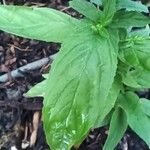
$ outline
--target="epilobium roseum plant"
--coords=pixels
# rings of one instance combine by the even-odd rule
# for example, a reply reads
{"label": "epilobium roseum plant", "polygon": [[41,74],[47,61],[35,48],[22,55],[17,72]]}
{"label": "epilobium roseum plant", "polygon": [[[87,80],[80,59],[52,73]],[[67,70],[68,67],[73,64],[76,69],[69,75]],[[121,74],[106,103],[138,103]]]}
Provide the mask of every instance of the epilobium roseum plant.
{"label": "epilobium roseum plant", "polygon": [[0,29],[7,32],[24,37],[51,42],[57,42],[61,43],[61,47],[60,51],[52,64],[52,68],[44,81],[33,87],[26,95],[31,97],[36,96],[44,96],[43,116],[44,126],[47,142],[52,150],[68,150],[73,146],[78,147],[88,134],[91,128],[97,128],[105,125],[109,125],[109,130],[107,140],[102,150],[113,150],[124,134],[128,125],[150,146],[150,101],[146,99],[141,99],[135,94],[136,92],[150,87],[150,46],[149,27],[150,19],[142,14],[148,12],[147,7],[138,2],[127,0],[91,0],[91,3],[84,0],[72,0],[69,5],[85,17],[81,19],[76,19],[66,14],[56,10],[48,8],[34,8],[22,6],[0,6]]}

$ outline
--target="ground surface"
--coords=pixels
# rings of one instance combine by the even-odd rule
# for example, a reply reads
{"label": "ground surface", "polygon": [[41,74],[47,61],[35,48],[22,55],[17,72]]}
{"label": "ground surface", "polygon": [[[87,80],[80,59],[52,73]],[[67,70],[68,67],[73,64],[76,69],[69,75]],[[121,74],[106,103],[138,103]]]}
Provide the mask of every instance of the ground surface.
{"label": "ground surface", "polygon": [[[24,77],[12,79],[11,75],[8,75],[9,79],[7,82],[0,84],[0,150],[10,150],[14,146],[19,150],[21,150],[21,147],[27,147],[26,150],[47,150],[49,149],[46,143],[44,134],[42,126],[41,118],[42,98],[35,98],[30,101],[23,96],[24,93],[34,85],[39,82],[43,80],[42,74],[47,72],[51,66],[47,63],[38,69],[24,73],[25,72],[20,72]],[[49,43],[21,38],[0,31],[0,75],[2,75],[34,61],[44,58],[56,53],[59,49],[60,45],[53,43]],[[68,0],[32,0],[34,1],[26,0],[9,0],[5,3],[16,5],[26,5],[31,6],[31,5],[51,7],[52,8],[58,9],[74,16],[79,16],[75,12],[68,8]],[[89,135],[81,145],[79,150],[101,150],[107,136],[108,128],[104,126],[104,128],[92,130]],[[121,150],[148,150],[146,144],[134,133],[129,129],[128,130],[122,140],[118,145],[116,149]],[[142,95],[150,98],[150,93],[145,91]],[[32,143],[33,141],[33,146],[29,149],[29,142],[33,135]],[[32,132],[37,132],[37,135]],[[36,139],[36,142],[33,140]]]}

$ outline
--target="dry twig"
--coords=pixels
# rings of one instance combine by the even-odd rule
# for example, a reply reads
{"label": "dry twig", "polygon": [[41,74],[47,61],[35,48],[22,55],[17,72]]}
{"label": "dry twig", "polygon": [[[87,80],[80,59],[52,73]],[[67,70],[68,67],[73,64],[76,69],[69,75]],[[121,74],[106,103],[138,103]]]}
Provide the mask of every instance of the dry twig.
{"label": "dry twig", "polygon": [[10,72],[11,73],[7,73],[5,74],[0,76],[0,82],[7,82],[10,78],[11,75],[11,78],[22,77],[25,75],[22,73],[27,73],[33,70],[35,70],[40,68],[44,65],[45,65],[50,62],[52,62],[52,61],[56,56],[56,54],[50,56],[36,61],[28,64],[17,69]]}

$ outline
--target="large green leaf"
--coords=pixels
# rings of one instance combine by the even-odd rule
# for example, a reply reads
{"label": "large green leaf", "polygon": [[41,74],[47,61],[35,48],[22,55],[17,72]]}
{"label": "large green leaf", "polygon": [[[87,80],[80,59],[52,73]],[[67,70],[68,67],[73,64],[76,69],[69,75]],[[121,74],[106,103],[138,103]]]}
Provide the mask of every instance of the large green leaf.
{"label": "large green leaf", "polygon": [[136,11],[148,13],[149,12],[147,7],[140,2],[141,1],[136,2],[138,1],[126,0],[117,0],[117,10],[124,9],[124,8],[129,11]]}
{"label": "large green leaf", "polygon": [[150,18],[145,16],[142,14],[138,12],[130,11],[129,12],[125,11],[118,11],[115,15],[113,19],[113,21],[111,25],[111,27],[118,28],[122,28],[137,27],[143,27],[150,23]]}
{"label": "large green leaf", "polygon": [[17,35],[28,38],[51,42],[60,42],[64,41],[65,37],[68,36],[74,32],[76,32],[76,25],[79,21],[75,19],[68,15],[56,10],[48,8],[31,8],[23,6],[8,6],[0,5],[0,30],[2,30]]}
{"label": "large green leaf", "polygon": [[71,7],[78,11],[80,13],[87,17],[89,19],[93,21],[97,21],[99,20],[101,15],[101,11],[96,8],[92,3],[88,2],[85,0],[71,0],[73,1],[69,1],[71,2],[69,3]]}
{"label": "large green leaf", "polygon": [[150,120],[147,115],[146,116],[144,112],[143,112],[141,104],[139,99],[136,94],[129,92],[128,91],[125,95],[121,95],[119,98],[120,100],[121,106],[125,111],[127,115],[127,121],[130,127],[145,141],[150,148]]}
{"label": "large green leaf", "polygon": [[61,50],[56,58],[53,63],[47,85],[46,97],[45,95],[44,100],[44,104],[43,113],[44,125],[47,141],[51,148],[51,149],[56,150],[54,149],[68,150],[74,145],[80,144],[87,134],[89,130],[93,127],[96,120],[101,111],[102,111],[107,103],[107,98],[108,94],[113,82],[116,70],[117,65],[118,35],[116,31],[111,31],[110,37],[108,39],[102,38],[98,35],[94,35],[90,32],[84,33],[86,32],[80,33],[70,42],[65,42],[62,46]]}
{"label": "large green leaf", "polygon": [[114,150],[114,149],[123,136],[127,128],[127,118],[125,112],[120,108],[115,108],[115,110],[113,114],[111,119],[109,131],[107,139],[104,146],[103,150]]}

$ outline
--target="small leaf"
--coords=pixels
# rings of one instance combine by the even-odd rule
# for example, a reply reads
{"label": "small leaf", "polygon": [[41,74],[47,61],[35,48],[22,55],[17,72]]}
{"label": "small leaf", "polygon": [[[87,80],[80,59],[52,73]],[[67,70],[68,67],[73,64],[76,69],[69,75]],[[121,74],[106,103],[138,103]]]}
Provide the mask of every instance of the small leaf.
{"label": "small leaf", "polygon": [[47,87],[47,79],[39,83],[34,86],[25,94],[23,95],[26,97],[38,97],[36,96],[44,97],[45,95],[45,94]]}
{"label": "small leaf", "polygon": [[120,108],[115,108],[115,110],[113,114],[111,119],[110,126],[107,139],[104,146],[103,150],[114,150],[116,146],[123,136],[127,128],[127,120],[126,113]]}
{"label": "small leaf", "polygon": [[26,97],[38,97],[36,96],[44,97],[46,89],[47,89],[47,83],[46,85],[47,81],[47,80],[49,76],[49,74],[45,74],[41,75],[46,79],[43,81],[42,81],[31,88],[28,92],[23,95]]}
{"label": "small leaf", "polygon": [[127,121],[129,125],[132,129],[133,130],[146,142],[149,147],[150,147],[150,119],[145,114],[142,109],[142,107],[139,99],[136,94],[135,94],[131,92],[127,92],[125,95],[121,95],[119,98],[121,106],[125,111],[127,116]]}
{"label": "small leaf", "polygon": [[142,70],[145,70],[150,71],[150,40],[148,37],[136,36],[131,36],[124,41],[126,42],[120,43],[120,47],[119,56],[120,60],[128,65],[132,66],[133,67],[138,68],[140,67],[144,69]]}
{"label": "small leaf", "polygon": [[117,10],[124,9],[126,9],[128,11],[136,11],[148,13],[149,12],[147,7],[144,5],[139,1],[137,2],[138,1],[126,0],[117,0]]}
{"label": "small leaf", "polygon": [[49,75],[49,73],[41,75],[46,79],[48,79]]}
{"label": "small leaf", "polygon": [[129,12],[124,11],[120,11],[116,13],[113,19],[113,21],[111,25],[111,27],[118,28],[124,28],[128,29],[130,27],[143,27],[150,23],[150,18],[145,16],[142,14],[138,12],[131,11]]}
{"label": "small leaf", "polygon": [[93,21],[97,21],[99,20],[101,16],[101,12],[100,10],[98,11],[95,6],[91,3],[86,1],[87,0],[73,0],[69,2],[69,5],[74,9],[78,11],[78,12],[82,14],[89,19]]}
{"label": "small leaf", "polygon": [[[150,86],[150,49],[149,44],[150,46],[150,40],[146,38],[140,38],[136,37],[136,39],[132,40],[132,38],[128,41],[131,41],[128,43],[125,42],[125,44],[120,51],[119,56],[119,57],[121,60],[123,62],[133,68],[134,66],[134,71],[133,69],[123,73],[124,72],[121,72],[122,78],[122,82],[126,85],[135,88],[149,88]],[[129,43],[131,42],[131,44]],[[129,48],[126,48],[127,47]]]}
{"label": "small leaf", "polygon": [[[135,50],[131,48],[123,48],[125,49],[121,49],[119,55],[120,60],[126,64],[132,66],[134,66],[135,67],[140,65],[140,63],[139,59]],[[126,47],[126,44],[125,45]]]}
{"label": "small leaf", "polygon": [[28,38],[34,39],[51,42],[61,42],[65,40],[68,36],[72,34],[73,31],[74,33],[76,28],[76,24],[79,21],[66,14],[56,10],[48,8],[38,8],[34,7],[34,8],[22,6],[16,6],[0,5],[0,30],[1,30],[20,36]]}

